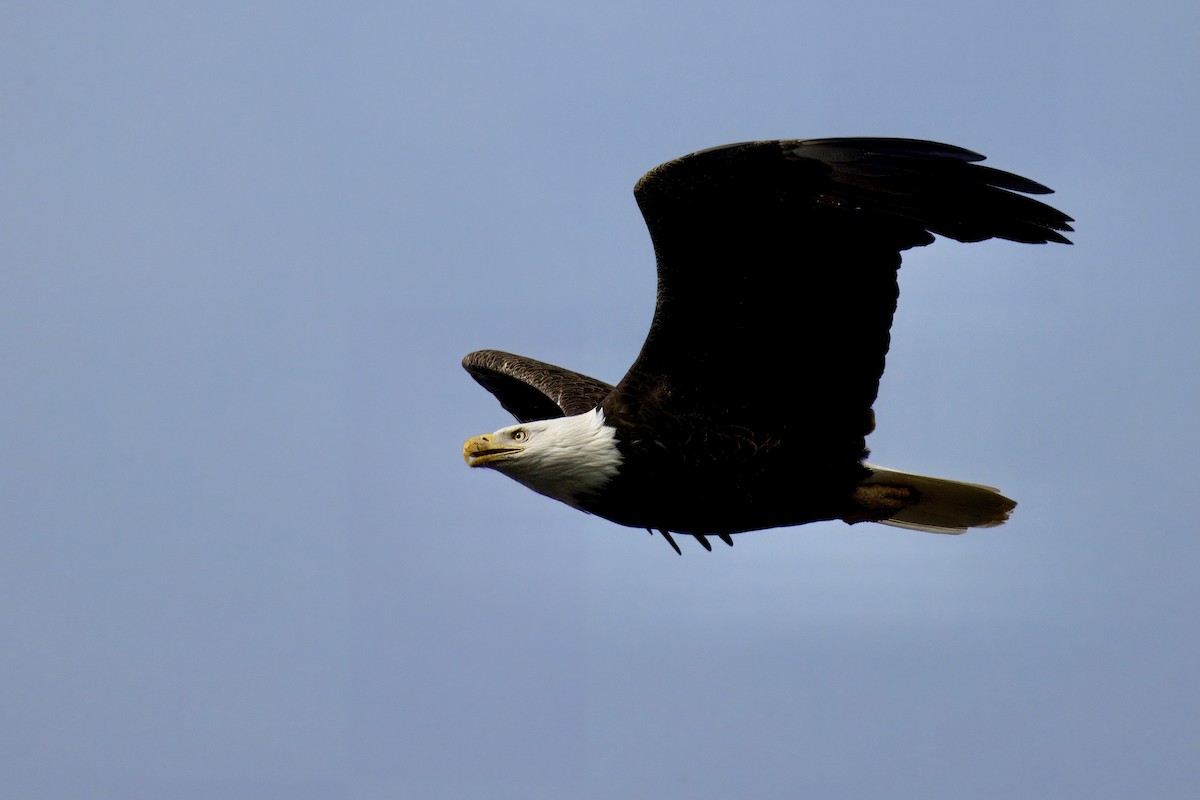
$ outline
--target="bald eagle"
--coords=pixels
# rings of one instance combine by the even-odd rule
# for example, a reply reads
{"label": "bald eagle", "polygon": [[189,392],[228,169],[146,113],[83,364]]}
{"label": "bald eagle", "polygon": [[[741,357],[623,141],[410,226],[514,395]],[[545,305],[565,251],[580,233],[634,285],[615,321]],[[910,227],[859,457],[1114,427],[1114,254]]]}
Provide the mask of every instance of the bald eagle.
{"label": "bald eagle", "polygon": [[1052,191],[1026,178],[977,164],[984,156],[955,146],[905,139],[843,138],[739,143],[703,150],[655,167],[636,183],[635,196],[651,235],[657,262],[657,300],[649,333],[634,364],[616,386],[560,367],[491,349],[470,353],[462,364],[520,423],[466,441],[462,454],[470,466],[492,468],[545,495],[618,524],[659,531],[678,552],[672,533],[689,534],[710,551],[709,535],[732,545],[730,534],[822,520],[869,521],[946,534],[1005,522],[1016,503],[990,487],[884,469],[868,463],[865,438],[874,428],[873,408],[889,345],[901,251],[933,242],[935,233],[965,243],[997,238],[1026,243],[1068,242],[1071,217],[1026,195]]}

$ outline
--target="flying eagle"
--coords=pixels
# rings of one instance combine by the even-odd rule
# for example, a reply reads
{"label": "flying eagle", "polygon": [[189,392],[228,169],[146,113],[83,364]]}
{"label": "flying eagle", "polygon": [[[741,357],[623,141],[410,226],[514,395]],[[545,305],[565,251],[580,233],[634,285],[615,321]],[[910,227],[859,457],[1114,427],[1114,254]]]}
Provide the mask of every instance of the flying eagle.
{"label": "flying eagle", "polygon": [[943,534],[1005,522],[1016,503],[991,487],[889,470],[864,462],[899,289],[900,251],[932,243],[936,233],[965,243],[997,238],[1026,243],[1068,242],[1071,217],[1026,195],[1052,191],[1031,180],[977,164],[984,156],[957,147],[925,141],[873,138],[741,142],[700,151],[655,167],[636,183],[635,197],[649,229],[657,260],[657,301],[649,333],[637,359],[617,386],[559,367],[491,349],[468,354],[462,364],[521,423],[467,440],[462,451],[469,466],[494,468],[535,491],[619,524],[660,531],[678,553],[672,533],[689,534],[709,550],[708,535],[733,544],[729,534],[823,520],[870,521]]}

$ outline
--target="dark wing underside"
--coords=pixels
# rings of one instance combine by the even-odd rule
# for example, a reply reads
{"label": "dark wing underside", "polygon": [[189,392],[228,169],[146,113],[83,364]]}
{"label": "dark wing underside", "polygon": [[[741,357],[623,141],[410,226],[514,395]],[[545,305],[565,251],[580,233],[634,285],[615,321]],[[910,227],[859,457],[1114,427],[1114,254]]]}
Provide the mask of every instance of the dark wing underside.
{"label": "dark wing underside", "polygon": [[1064,242],[1070,219],[1051,207],[1016,193],[1045,193],[1051,190],[1024,178],[973,164],[983,156],[947,145],[899,139],[832,139],[828,140],[754,142],[713,148],[665,164],[644,175],[634,191],[655,245],[658,271],[658,296],[652,326],[639,357],[604,405],[609,417],[651,432],[702,420],[714,434],[745,435],[751,448],[785,447],[813,462],[857,462],[865,452],[864,436],[873,426],[871,410],[883,369],[898,292],[896,279],[901,250],[933,242],[932,232],[962,241],[1002,238],[1023,242]]}
{"label": "dark wing underside", "polygon": [[613,389],[611,385],[578,373],[531,359],[495,350],[483,350],[471,353],[464,358],[463,365],[473,378],[496,397],[504,408],[520,422],[554,418],[582,413],[596,408]]}

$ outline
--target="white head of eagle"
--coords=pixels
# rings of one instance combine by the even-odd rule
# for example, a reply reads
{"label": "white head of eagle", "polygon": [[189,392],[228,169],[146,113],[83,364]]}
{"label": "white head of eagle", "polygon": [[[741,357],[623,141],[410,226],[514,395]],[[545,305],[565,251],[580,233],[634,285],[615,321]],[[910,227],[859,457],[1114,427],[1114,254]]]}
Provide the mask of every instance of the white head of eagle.
{"label": "white head of eagle", "polygon": [[622,457],[615,440],[615,429],[606,424],[602,410],[598,408],[584,413],[558,418],[528,422],[499,429],[493,433],[474,437],[464,444],[463,456],[469,466],[493,468],[537,492],[576,507],[582,498],[598,493],[617,473]]}

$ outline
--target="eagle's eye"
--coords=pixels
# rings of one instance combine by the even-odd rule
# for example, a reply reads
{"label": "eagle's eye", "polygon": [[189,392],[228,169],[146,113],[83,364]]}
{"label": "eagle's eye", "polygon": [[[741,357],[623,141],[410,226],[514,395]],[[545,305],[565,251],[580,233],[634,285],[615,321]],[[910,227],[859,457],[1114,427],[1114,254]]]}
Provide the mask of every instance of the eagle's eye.
{"label": "eagle's eye", "polygon": [[515,430],[511,435],[512,439],[517,442],[521,442],[526,440],[528,436],[527,432],[523,430]]}

